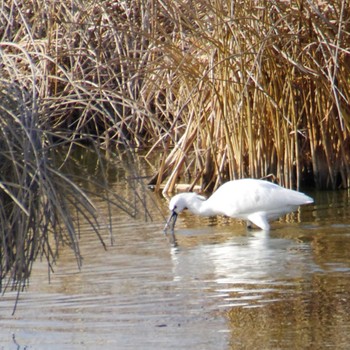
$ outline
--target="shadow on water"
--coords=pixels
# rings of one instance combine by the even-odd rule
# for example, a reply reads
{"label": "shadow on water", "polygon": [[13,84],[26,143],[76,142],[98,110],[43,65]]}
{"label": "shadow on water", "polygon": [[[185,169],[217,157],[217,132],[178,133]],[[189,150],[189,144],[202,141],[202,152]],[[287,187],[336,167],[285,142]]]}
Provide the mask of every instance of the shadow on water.
{"label": "shadow on water", "polygon": [[[108,349],[322,349],[330,348],[347,349],[350,339],[350,229],[349,198],[347,192],[314,193],[316,205],[302,208],[300,212],[272,225],[272,232],[248,231],[240,223],[223,218],[209,219],[198,218],[186,213],[178,218],[175,246],[162,232],[167,211],[165,201],[154,197],[164,213],[149,207],[154,221],[133,220],[118,211],[113,215],[115,243],[104,251],[92,231],[82,230],[80,247],[84,258],[81,272],[77,271],[75,259],[69,249],[63,250],[49,285],[45,263],[35,266],[28,291],[22,294],[17,313],[11,317],[13,298],[10,293],[3,296],[0,306],[0,343],[7,349],[94,349],[98,346]],[[119,191],[125,184],[117,182],[114,188]]]}

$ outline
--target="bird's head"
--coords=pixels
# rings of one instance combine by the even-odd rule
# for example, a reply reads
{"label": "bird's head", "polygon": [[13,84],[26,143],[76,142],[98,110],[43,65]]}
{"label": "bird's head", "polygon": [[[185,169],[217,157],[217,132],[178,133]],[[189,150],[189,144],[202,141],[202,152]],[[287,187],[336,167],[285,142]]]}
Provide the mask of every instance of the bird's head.
{"label": "bird's head", "polygon": [[181,193],[174,196],[170,201],[169,205],[169,209],[171,213],[167,222],[164,229],[165,232],[169,226],[173,231],[175,226],[175,225],[178,214],[182,212],[182,211],[186,209],[190,209],[191,210],[194,206],[195,202],[199,200],[201,201],[206,200],[206,198],[195,193],[187,192],[189,193]]}

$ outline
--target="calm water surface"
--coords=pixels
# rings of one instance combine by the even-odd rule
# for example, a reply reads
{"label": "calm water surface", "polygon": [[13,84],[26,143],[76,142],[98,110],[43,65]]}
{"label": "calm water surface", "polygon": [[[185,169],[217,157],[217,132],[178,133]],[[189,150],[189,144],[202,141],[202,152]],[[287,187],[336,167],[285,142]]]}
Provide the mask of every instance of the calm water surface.
{"label": "calm water surface", "polygon": [[[74,257],[68,248],[63,250],[50,283],[48,283],[47,266],[39,261],[35,266],[28,290],[22,294],[15,316],[11,315],[15,296],[9,292],[0,299],[0,349],[237,349],[350,349],[350,209],[348,192],[344,192],[314,193],[316,204],[304,208],[297,214],[274,224],[269,234],[258,231],[247,231],[241,223],[225,219],[201,219],[185,213],[178,219],[175,241],[163,234],[164,219],[159,210],[151,209],[154,221],[134,220],[119,212],[114,215],[114,228],[115,244],[104,251],[94,234],[87,229],[81,235],[81,248],[84,259],[82,270],[78,271]],[[163,214],[167,214],[166,201],[157,200]]]}

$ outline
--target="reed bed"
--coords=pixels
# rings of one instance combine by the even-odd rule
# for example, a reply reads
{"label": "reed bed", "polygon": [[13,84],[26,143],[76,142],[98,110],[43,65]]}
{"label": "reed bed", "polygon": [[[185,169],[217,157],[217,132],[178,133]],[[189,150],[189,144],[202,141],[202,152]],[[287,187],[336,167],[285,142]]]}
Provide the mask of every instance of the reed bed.
{"label": "reed bed", "polygon": [[[40,254],[57,257],[46,239],[40,250],[35,239],[17,239],[18,224],[28,235],[36,236],[41,232],[68,232],[70,244],[75,245],[73,218],[65,218],[65,207],[75,205],[78,212],[87,212],[91,223],[95,226],[95,212],[88,196],[54,168],[50,161],[53,150],[64,144],[67,160],[76,145],[88,145],[97,151],[103,149],[111,156],[120,149],[147,150],[146,159],[161,155],[160,166],[149,183],[165,193],[174,191],[179,181],[187,183],[190,189],[199,185],[202,191],[211,191],[226,180],[244,177],[269,178],[287,187],[314,186],[318,188],[349,188],[350,127],[349,90],[350,64],[349,7],[347,1],[284,1],[142,0],[60,0],[11,0],[0,2],[1,154],[2,159],[1,198],[5,202],[1,209],[2,223],[2,277],[11,271],[16,281],[27,275],[31,265],[17,265],[24,257]],[[76,200],[68,204],[60,194],[59,183],[63,184]],[[6,232],[12,232],[14,241],[6,239]],[[56,241],[63,240],[62,236],[53,234]],[[36,213],[35,219],[28,221],[32,213]]]}
{"label": "reed bed", "polygon": [[[39,109],[46,113],[54,130],[61,130],[72,139],[94,134],[100,147],[111,150],[124,146],[129,148],[148,149],[148,159],[161,151],[164,158],[159,169],[149,183],[170,193],[179,181],[190,183],[192,187],[199,184],[204,191],[213,189],[226,180],[243,177],[270,177],[289,188],[307,184],[319,188],[349,187],[349,9],[345,0],[331,1],[223,1],[199,0],[161,1],[157,0],[41,1],[37,0],[32,3],[14,1],[6,2],[2,8],[4,27],[0,32],[4,54],[28,55],[36,71],[36,87],[41,102]],[[21,65],[22,74],[26,74],[27,65]]]}
{"label": "reed bed", "polygon": [[[161,169],[152,180],[153,184],[160,184],[159,178],[167,179],[163,192],[173,191],[179,179],[188,174],[187,180],[194,185],[200,181],[203,191],[211,190],[228,179],[247,177],[263,178],[270,177],[287,187],[314,186],[318,188],[347,188],[349,184],[349,92],[349,49],[350,45],[349,26],[349,10],[346,1],[313,2],[307,1],[226,1],[222,2],[206,1],[196,2],[177,2],[177,10],[167,9],[173,15],[174,31],[168,35],[163,51],[166,59],[173,62],[176,68],[171,71],[171,85],[167,84],[164,90],[169,88],[166,111],[174,116],[172,126],[163,140],[170,137],[176,148],[164,159]],[[160,70],[157,81],[169,81],[169,72]],[[181,107],[174,110],[173,105]]]}

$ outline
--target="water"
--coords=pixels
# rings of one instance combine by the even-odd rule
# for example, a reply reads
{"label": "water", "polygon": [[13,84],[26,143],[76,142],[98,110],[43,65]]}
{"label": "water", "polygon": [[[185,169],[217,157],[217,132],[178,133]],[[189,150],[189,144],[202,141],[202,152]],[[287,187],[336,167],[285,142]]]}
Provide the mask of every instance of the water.
{"label": "water", "polygon": [[[132,220],[119,211],[114,214],[114,228],[115,244],[104,251],[94,233],[85,228],[81,237],[81,249],[84,259],[82,269],[78,270],[75,258],[67,247],[63,250],[49,284],[45,262],[35,264],[28,290],[21,294],[16,314],[11,316],[15,294],[7,293],[0,299],[0,349],[140,349],[348,349],[350,342],[350,221],[348,192],[315,193],[316,204],[302,208],[299,213],[272,225],[272,231],[268,234],[257,231],[246,231],[245,227],[236,221],[224,219],[203,219],[184,213],[178,220],[175,240],[163,234],[164,218],[159,211],[151,208],[153,221]],[[166,202],[156,198],[163,214],[167,214]]]}

